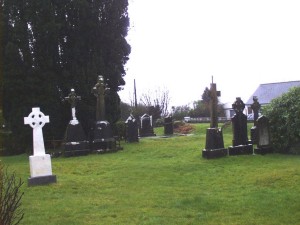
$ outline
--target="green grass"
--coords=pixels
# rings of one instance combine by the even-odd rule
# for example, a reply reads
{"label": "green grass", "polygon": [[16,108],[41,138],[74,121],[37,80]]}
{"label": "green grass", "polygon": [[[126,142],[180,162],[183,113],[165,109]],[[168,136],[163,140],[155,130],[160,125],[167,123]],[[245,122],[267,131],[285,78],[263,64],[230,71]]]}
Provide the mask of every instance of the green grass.
{"label": "green grass", "polygon": [[[171,138],[142,138],[139,143],[122,143],[124,150],[119,152],[70,158],[52,158],[53,174],[57,175],[58,183],[46,186],[27,187],[27,179],[29,175],[29,164],[27,155],[0,158],[13,171],[24,180],[23,190],[25,193],[22,201],[25,214],[22,224],[28,225],[43,224],[47,225],[102,224],[211,224],[235,224],[239,225],[246,224],[272,225],[283,224],[300,224],[300,156],[272,154],[263,156],[258,155],[234,156],[211,160],[201,158],[201,152],[205,144],[205,131],[208,124],[197,124],[193,136],[178,136]],[[230,146],[232,137],[230,127],[224,131],[225,146]],[[158,134],[164,133],[161,127],[154,131]]]}

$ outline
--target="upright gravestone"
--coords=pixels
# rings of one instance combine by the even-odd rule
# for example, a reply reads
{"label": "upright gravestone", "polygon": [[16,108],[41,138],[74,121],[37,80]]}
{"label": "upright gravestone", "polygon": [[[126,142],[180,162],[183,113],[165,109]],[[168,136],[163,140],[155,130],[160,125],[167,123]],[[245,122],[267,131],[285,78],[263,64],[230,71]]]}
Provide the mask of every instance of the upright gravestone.
{"label": "upright gravestone", "polygon": [[227,149],[224,148],[224,143],[223,138],[222,131],[218,126],[217,108],[218,104],[218,98],[220,95],[220,91],[217,91],[216,84],[212,82],[210,88],[209,94],[210,96],[210,126],[211,127],[206,130],[206,142],[205,149],[202,150],[202,157],[209,159],[214,158],[222,157],[227,155]]}
{"label": "upright gravestone", "polygon": [[270,143],[269,121],[264,115],[263,115],[258,118],[256,123],[257,131],[257,148],[254,149],[254,153],[257,154],[262,154],[271,153],[272,151],[272,149]]}
{"label": "upright gravestone", "polygon": [[174,131],[173,126],[173,119],[171,115],[170,115],[164,118],[164,134],[167,135],[173,135]]}
{"label": "upright gravestone", "polygon": [[251,140],[252,144],[257,144],[257,121],[259,113],[259,111],[261,107],[260,103],[258,102],[258,98],[255,96],[253,96],[253,103],[251,105],[251,109],[253,110],[254,118],[254,125],[251,129]]}
{"label": "upright gravestone", "polygon": [[137,121],[132,114],[127,118],[126,122],[125,120],[126,132],[126,141],[130,143],[133,142],[139,142],[138,133],[138,125]]}
{"label": "upright gravestone", "polygon": [[141,120],[140,125],[141,123],[140,132],[139,134],[141,138],[142,137],[156,136],[155,132],[154,134],[153,125],[152,116],[147,115],[149,114],[145,114],[141,117],[140,122]]}
{"label": "upright gravestone", "polygon": [[76,117],[76,110],[75,106],[77,101],[81,100],[81,97],[76,95],[75,90],[73,89],[72,88],[70,94],[66,97],[63,99],[66,100],[70,103],[71,107],[72,118],[69,123],[66,130],[64,140],[64,156],[72,156],[87,155],[89,152],[89,147],[87,139],[83,129]]}
{"label": "upright gravestone", "polygon": [[29,156],[30,168],[30,172],[31,176],[28,180],[28,184],[29,186],[45,184],[54,183],[56,182],[56,175],[52,175],[52,170],[51,159],[49,154],[45,154],[45,150],[44,143],[42,128],[46,123],[49,123],[49,116],[45,116],[40,110],[37,106],[36,108],[32,108],[32,112],[30,113],[28,117],[24,117],[24,124],[29,125],[33,128],[33,156]]}
{"label": "upright gravestone", "polygon": [[243,101],[242,101],[240,97],[237,97],[235,102],[232,105],[233,110],[234,108],[235,114],[232,118],[231,117],[233,132],[233,139],[232,143],[233,145],[228,148],[229,152],[229,156],[230,155],[253,154],[253,148],[252,144],[249,144],[247,130],[247,117],[243,112],[245,105]]}
{"label": "upright gravestone", "polygon": [[116,141],[113,135],[111,126],[109,122],[105,120],[105,86],[103,76],[99,75],[101,76],[98,76],[98,80],[95,86],[93,87],[92,92],[97,99],[96,104],[96,121],[93,128],[91,145],[92,151],[98,152],[101,153],[107,151],[115,151],[116,149]]}

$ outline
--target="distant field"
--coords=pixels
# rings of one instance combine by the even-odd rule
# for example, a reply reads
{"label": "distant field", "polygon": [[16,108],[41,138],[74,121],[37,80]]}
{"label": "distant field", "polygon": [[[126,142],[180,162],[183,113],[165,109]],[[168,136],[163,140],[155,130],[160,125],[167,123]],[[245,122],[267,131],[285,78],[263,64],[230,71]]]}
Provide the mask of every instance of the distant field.
{"label": "distant field", "polygon": [[[76,225],[85,224],[90,225],[109,224],[171,224],[209,224],[213,225],[224,224],[290,225],[300,225],[300,156],[272,154],[263,156],[258,155],[234,156],[211,160],[201,158],[201,152],[205,144],[205,131],[209,124],[193,124],[195,131],[193,135],[187,136],[177,136],[170,138],[142,138],[139,143],[122,143],[124,150],[119,152],[70,158],[52,158],[53,174],[57,175],[58,183],[46,186],[27,187],[27,179],[30,175],[27,155],[0,158],[8,167],[24,180],[23,190],[25,194],[22,200],[25,216],[21,224],[28,225]],[[232,134],[230,127],[224,130],[224,141],[226,147],[231,145]],[[163,128],[158,128],[154,131],[159,135],[163,134]]]}

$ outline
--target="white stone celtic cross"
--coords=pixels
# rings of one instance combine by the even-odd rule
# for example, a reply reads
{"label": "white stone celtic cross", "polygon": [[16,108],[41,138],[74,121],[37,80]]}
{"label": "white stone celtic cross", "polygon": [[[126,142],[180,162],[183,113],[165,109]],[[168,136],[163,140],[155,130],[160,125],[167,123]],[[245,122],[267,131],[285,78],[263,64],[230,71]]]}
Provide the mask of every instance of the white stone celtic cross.
{"label": "white stone celtic cross", "polygon": [[33,154],[36,155],[45,155],[45,151],[43,135],[42,128],[45,124],[45,123],[49,123],[49,116],[45,116],[40,110],[40,108],[36,107],[38,108],[32,108],[32,112],[30,113],[28,117],[24,117],[24,124],[26,124],[30,125],[33,129]]}

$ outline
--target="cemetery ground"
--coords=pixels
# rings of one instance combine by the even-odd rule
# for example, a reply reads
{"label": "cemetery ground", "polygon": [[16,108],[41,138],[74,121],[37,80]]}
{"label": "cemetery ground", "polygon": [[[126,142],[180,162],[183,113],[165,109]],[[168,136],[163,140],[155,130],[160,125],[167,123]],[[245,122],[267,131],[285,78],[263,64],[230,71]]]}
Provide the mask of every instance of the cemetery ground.
{"label": "cemetery ground", "polygon": [[[53,174],[57,175],[57,183],[51,185],[28,187],[27,180],[30,174],[29,167],[28,155],[23,155],[0,158],[8,168],[22,178],[24,195],[22,199],[22,205],[25,215],[20,224],[41,225],[107,224],[227,224],[262,224],[266,225],[287,224],[300,224],[300,156],[275,154],[259,155],[229,156],[223,158],[207,160],[201,157],[201,152],[205,145],[205,139],[206,129],[210,124],[195,124],[193,135],[187,136],[175,136],[171,138],[142,138],[139,143],[121,143],[124,149],[115,153],[97,154],[91,154],[87,156],[65,158],[61,157],[52,159]],[[224,140],[226,148],[230,145],[232,137],[231,128],[227,127],[224,131]],[[163,128],[156,128],[154,132],[158,135],[163,135]]]}

